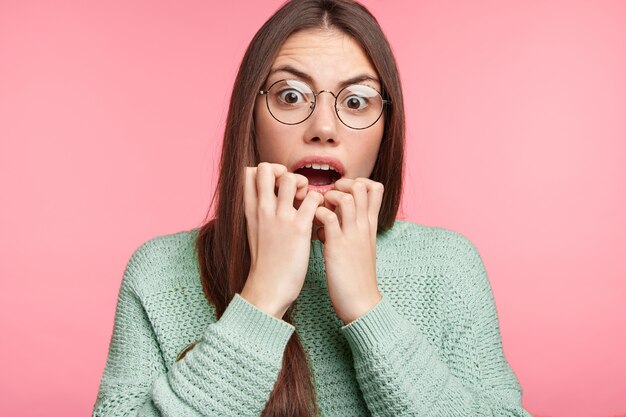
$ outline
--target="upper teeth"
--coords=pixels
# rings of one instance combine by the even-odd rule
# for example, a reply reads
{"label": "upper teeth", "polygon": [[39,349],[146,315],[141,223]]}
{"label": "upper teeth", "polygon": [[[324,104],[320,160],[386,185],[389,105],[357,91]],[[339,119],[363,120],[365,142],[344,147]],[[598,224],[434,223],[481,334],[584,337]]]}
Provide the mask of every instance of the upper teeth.
{"label": "upper teeth", "polygon": [[308,168],[326,170],[332,170],[337,171],[335,168],[327,164],[308,164],[304,166],[304,167]]}

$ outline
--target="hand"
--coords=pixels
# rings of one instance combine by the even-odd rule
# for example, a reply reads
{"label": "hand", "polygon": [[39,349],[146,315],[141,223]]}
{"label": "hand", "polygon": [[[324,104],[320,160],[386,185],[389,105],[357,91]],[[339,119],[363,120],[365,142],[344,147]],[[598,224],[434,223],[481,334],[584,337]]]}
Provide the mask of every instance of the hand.
{"label": "hand", "polygon": [[[324,193],[324,206],[316,208],[315,219],[324,226],[318,232],[318,236],[324,244],[324,254],[329,295],[337,316],[346,324],[361,316],[383,298],[377,287],[376,268],[376,241],[378,216],[381,205],[384,188],[382,184],[365,178],[350,179],[342,178],[334,183],[335,189]],[[334,212],[338,208],[338,215]]]}
{"label": "hand", "polygon": [[[285,312],[298,296],[302,288],[308,267],[312,226],[316,208],[323,202],[323,196],[315,191],[308,192],[308,179],[302,175],[288,172],[284,165],[262,162],[256,167],[246,167],[244,199],[247,234],[251,256],[250,271],[243,289],[240,295],[248,301],[267,313],[281,319]],[[298,208],[294,208],[294,197],[297,201]],[[274,192],[278,186],[278,197]]]}

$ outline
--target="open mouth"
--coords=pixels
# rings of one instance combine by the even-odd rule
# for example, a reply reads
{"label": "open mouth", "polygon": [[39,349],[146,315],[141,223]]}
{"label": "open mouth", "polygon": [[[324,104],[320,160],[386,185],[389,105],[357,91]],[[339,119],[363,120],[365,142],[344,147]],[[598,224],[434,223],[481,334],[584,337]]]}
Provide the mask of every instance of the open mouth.
{"label": "open mouth", "polygon": [[337,180],[341,178],[341,174],[333,169],[331,166],[329,169],[317,169],[313,167],[302,167],[294,172],[305,176],[308,180],[310,185],[328,185],[333,183]]}

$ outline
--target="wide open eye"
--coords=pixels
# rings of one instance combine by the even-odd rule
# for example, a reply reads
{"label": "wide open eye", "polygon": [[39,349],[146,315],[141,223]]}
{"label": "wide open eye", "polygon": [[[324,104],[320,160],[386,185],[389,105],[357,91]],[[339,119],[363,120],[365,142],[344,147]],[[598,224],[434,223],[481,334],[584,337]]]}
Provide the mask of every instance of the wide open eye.
{"label": "wide open eye", "polygon": [[296,80],[281,80],[271,87],[272,95],[272,103],[279,108],[287,108],[296,106],[299,107],[305,104],[312,103],[314,100],[314,95],[310,87],[306,83]]}
{"label": "wide open eye", "polygon": [[305,98],[303,93],[295,89],[291,88],[288,88],[277,92],[277,96],[279,100],[283,103],[288,104],[296,104],[304,102]]}
{"label": "wide open eye", "polygon": [[362,110],[369,105],[368,99],[357,95],[352,95],[342,100],[341,106],[351,110]]}
{"label": "wide open eye", "polygon": [[338,102],[340,109],[350,112],[361,112],[373,110],[376,110],[381,99],[380,95],[374,88],[361,84],[354,84],[343,89],[340,93],[338,98]]}

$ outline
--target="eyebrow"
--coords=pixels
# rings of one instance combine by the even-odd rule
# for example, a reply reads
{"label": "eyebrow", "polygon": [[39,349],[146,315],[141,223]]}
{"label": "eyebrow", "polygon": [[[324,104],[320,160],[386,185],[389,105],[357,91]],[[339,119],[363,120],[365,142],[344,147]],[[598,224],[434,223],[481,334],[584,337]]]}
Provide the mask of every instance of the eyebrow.
{"label": "eyebrow", "polygon": [[[289,65],[284,65],[279,67],[272,69],[269,75],[271,75],[277,72],[287,72],[292,74],[307,81],[312,84],[315,84],[313,78],[309,75]],[[367,74],[362,74],[340,82],[339,87],[342,88],[346,86],[351,84],[360,83],[364,81],[373,81],[380,84],[380,82],[377,78]]]}

